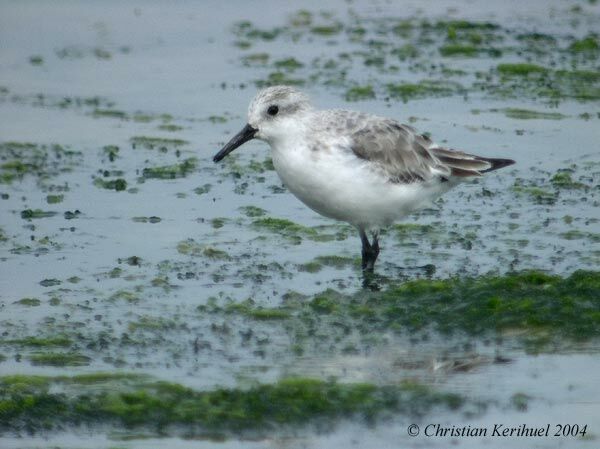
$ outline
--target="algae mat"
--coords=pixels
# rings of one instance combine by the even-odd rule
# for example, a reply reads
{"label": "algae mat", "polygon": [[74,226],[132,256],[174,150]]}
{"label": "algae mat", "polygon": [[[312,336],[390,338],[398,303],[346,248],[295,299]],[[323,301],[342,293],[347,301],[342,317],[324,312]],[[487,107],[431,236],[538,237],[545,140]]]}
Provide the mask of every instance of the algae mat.
{"label": "algae mat", "polygon": [[[597,444],[600,426],[599,370],[600,296],[600,155],[598,148],[600,109],[600,7],[595,1],[455,2],[303,2],[302,9],[240,2],[177,2],[167,5],[149,2],[4,2],[0,22],[3,51],[0,94],[0,447],[184,447],[516,447],[591,447]],[[255,141],[217,167],[211,156],[244,122],[247,103],[258,87],[277,83],[300,85],[323,107],[355,108],[397,118],[445,144],[482,155],[513,157],[516,166],[453,190],[436,205],[385,231],[377,274],[365,280],[360,271],[359,241],[353,228],[321,218],[292,198],[278,179],[265,145]],[[525,437],[522,429],[547,429],[549,436]]]}

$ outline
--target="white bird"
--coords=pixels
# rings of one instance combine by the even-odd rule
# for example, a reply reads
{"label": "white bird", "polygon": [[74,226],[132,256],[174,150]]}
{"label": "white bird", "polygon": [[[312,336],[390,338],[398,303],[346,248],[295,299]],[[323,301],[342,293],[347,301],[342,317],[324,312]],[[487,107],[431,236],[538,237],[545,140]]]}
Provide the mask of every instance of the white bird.
{"label": "white bird", "polygon": [[[512,164],[513,160],[481,157],[440,147],[411,127],[391,119],[349,110],[319,110],[314,108],[306,95],[295,88],[287,86],[273,86],[259,91],[248,107],[248,124],[216,154],[213,159],[216,163],[244,143],[254,138],[266,141],[271,147],[273,164],[284,185],[306,205],[323,216],[347,222],[358,229],[362,244],[362,269],[371,273],[379,253],[378,235],[381,229],[425,206],[461,182]],[[371,242],[366,233],[371,234]]]}

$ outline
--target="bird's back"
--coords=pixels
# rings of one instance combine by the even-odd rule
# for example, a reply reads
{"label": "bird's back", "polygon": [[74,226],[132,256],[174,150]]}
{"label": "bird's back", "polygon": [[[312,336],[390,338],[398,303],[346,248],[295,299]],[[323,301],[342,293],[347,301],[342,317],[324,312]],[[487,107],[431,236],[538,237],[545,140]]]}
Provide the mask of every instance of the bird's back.
{"label": "bird's back", "polygon": [[479,176],[483,173],[514,164],[514,160],[482,157],[463,152],[441,147],[433,142],[426,135],[420,134],[412,127],[391,119],[349,110],[329,110],[317,112],[313,121],[316,134],[337,136],[346,140],[349,148],[356,157],[372,163],[387,173],[390,183],[409,183],[429,181],[439,177],[442,182],[451,178],[463,178]]}

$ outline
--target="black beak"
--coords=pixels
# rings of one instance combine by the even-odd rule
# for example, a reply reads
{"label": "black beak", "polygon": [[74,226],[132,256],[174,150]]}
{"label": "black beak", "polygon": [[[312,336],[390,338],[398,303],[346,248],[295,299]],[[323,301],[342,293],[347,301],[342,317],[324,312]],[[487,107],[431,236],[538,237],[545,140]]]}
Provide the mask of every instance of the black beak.
{"label": "black beak", "polygon": [[231,152],[249,140],[253,139],[258,130],[247,124],[244,128],[229,141],[213,158],[213,160],[215,163],[221,160]]}

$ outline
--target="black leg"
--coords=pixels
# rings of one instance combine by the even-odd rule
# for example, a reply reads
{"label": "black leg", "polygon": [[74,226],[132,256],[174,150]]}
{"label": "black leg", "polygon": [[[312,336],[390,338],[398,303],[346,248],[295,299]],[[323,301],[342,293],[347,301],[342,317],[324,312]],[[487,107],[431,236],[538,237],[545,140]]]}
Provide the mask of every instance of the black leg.
{"label": "black leg", "polygon": [[364,230],[365,229],[359,228],[359,234],[361,239],[362,247],[362,263],[361,265],[363,270],[366,270],[370,256],[371,250],[371,246]]}
{"label": "black leg", "polygon": [[379,254],[379,247],[378,238],[377,234],[373,234],[373,244],[370,243],[364,229],[359,228],[359,234],[361,239],[362,245],[362,267],[363,271],[370,272],[374,272],[374,265],[377,258]]}
{"label": "black leg", "polygon": [[373,236],[372,244],[373,260],[373,264],[374,264],[378,257],[380,250],[378,239],[378,233],[373,233],[372,238]]}

